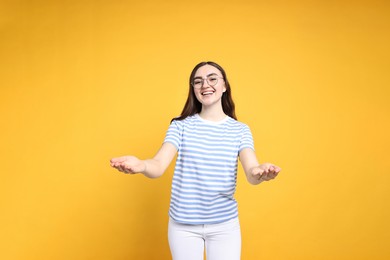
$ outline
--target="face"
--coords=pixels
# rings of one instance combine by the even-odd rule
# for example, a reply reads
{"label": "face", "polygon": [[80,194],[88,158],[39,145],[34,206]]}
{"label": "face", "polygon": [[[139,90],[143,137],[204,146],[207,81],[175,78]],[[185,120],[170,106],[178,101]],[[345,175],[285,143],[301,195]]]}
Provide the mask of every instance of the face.
{"label": "face", "polygon": [[195,74],[193,82],[193,86],[195,95],[198,101],[204,106],[211,106],[217,104],[221,104],[221,99],[224,92],[226,91],[225,82],[222,76],[222,74],[218,69],[210,65],[206,65],[199,68]]}

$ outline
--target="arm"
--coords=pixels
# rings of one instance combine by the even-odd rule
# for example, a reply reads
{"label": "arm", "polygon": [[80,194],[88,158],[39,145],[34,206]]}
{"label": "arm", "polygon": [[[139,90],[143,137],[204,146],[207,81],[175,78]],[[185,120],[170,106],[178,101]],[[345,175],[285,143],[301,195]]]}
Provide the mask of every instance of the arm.
{"label": "arm", "polygon": [[259,164],[254,151],[249,148],[245,148],[239,152],[239,157],[242,165],[246,175],[248,182],[254,185],[260,184],[262,182],[271,180],[275,178],[281,170],[279,167],[274,165],[270,163]]}
{"label": "arm", "polygon": [[126,156],[110,159],[111,166],[117,169],[122,172],[127,173],[133,174],[137,173],[141,173],[150,178],[157,178],[161,176],[165,171],[171,162],[175,155],[177,151],[176,147],[172,144],[166,141],[152,159],[141,160],[134,156]]}

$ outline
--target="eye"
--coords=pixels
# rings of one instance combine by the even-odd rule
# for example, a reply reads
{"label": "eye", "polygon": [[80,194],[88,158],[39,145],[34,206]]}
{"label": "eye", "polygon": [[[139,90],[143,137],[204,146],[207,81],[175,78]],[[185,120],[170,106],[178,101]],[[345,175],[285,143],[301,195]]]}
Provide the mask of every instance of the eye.
{"label": "eye", "polygon": [[211,84],[216,84],[218,80],[217,77],[209,77],[208,80],[210,83]]}
{"label": "eye", "polygon": [[196,85],[201,85],[202,84],[202,80],[201,80],[197,79],[199,80],[194,80],[193,84]]}

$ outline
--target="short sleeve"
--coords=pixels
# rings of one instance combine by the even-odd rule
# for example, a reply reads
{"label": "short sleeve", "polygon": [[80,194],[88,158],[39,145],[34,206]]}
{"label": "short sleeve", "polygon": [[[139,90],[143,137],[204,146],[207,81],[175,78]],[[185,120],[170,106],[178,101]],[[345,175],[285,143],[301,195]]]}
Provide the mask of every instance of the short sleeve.
{"label": "short sleeve", "polygon": [[181,143],[182,137],[181,139],[182,131],[182,124],[176,120],[172,121],[167,131],[166,136],[163,143],[168,142],[172,144],[179,150]]}
{"label": "short sleeve", "polygon": [[252,134],[250,128],[246,125],[245,124],[242,130],[242,134],[240,142],[239,151],[243,150],[245,148],[249,148],[253,150],[254,150],[254,143]]}

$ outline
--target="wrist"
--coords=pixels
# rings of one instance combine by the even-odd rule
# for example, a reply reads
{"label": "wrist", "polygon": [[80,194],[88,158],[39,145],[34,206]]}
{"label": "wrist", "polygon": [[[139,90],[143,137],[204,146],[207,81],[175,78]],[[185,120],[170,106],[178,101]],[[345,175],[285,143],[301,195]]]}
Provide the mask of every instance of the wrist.
{"label": "wrist", "polygon": [[144,165],[144,171],[143,169],[142,173],[146,173],[148,167],[147,166],[147,161],[145,160],[143,161]]}

